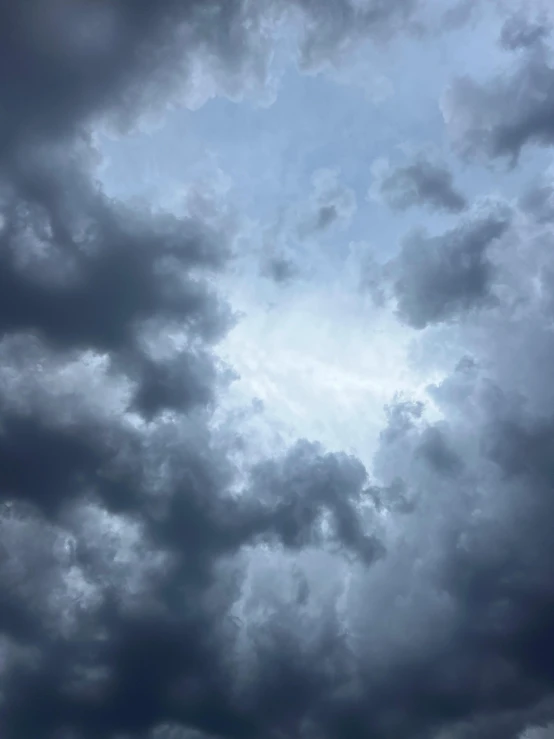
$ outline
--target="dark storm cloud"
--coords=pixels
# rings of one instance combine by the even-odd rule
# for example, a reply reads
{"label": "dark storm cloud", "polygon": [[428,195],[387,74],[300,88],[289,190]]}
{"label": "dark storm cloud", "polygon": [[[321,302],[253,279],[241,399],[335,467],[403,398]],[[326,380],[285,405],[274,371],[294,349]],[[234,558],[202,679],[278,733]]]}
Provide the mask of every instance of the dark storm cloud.
{"label": "dark storm cloud", "polygon": [[[54,88],[53,97],[27,103],[38,108],[18,111],[5,90],[3,99],[13,114],[12,151],[3,153],[0,327],[3,342],[0,441],[0,496],[3,501],[0,628],[11,657],[1,682],[3,734],[10,739],[26,735],[57,738],[67,729],[79,737],[112,738],[122,734],[145,735],[167,721],[211,735],[242,737],[261,733],[265,718],[233,704],[222,633],[228,611],[240,593],[233,575],[215,577],[219,561],[258,541],[297,549],[310,540],[319,511],[330,509],[335,524],[334,543],[369,563],[380,547],[363,533],[354,505],[363,478],[325,457],[333,483],[314,475],[305,505],[314,514],[305,518],[300,507],[288,503],[286,478],[262,506],[247,494],[242,503],[226,494],[235,477],[232,465],[211,440],[207,413],[222,375],[210,347],[229,327],[230,311],[221,305],[205,277],[224,266],[228,256],[227,238],[194,220],[134,210],[109,200],[93,182],[89,146],[69,137],[72,122],[105,104],[94,85],[81,100],[85,78],[73,87]],[[87,363],[104,362],[93,398]],[[39,64],[29,48],[29,74],[39,74]],[[30,131],[21,131],[18,116],[30,118]],[[150,7],[137,5],[137,24]],[[23,96],[34,90],[25,78],[21,88]],[[69,374],[75,385],[65,393]],[[164,341],[173,331],[176,345]],[[348,489],[349,502],[339,498]]]}
{"label": "dark storm cloud", "polygon": [[554,70],[552,66],[548,40],[550,28],[542,24],[533,24],[517,16],[507,21],[503,29],[501,39],[502,45],[512,51],[520,49],[524,52],[522,56],[514,59],[505,73],[485,83],[479,83],[468,77],[461,77],[454,81],[444,99],[443,110],[455,142],[462,152],[467,155],[482,153],[489,157],[508,157],[512,163],[516,162],[523,148],[530,143],[549,147],[554,141],[553,113],[554,107]]}
{"label": "dark storm cloud", "polygon": [[489,304],[494,300],[491,290],[494,276],[494,267],[488,255],[488,248],[507,231],[509,224],[509,215],[501,214],[468,221],[440,236],[432,237],[422,234],[416,234],[407,238],[395,265],[397,277],[394,283],[394,290],[398,305],[398,311],[402,319],[415,328],[423,328],[429,324],[452,320],[475,308]]}
{"label": "dark storm cloud", "polygon": [[[547,624],[552,617],[553,590],[547,582],[552,545],[547,533],[554,511],[549,493],[553,472],[551,461],[554,407],[546,378],[554,347],[550,328],[552,312],[552,282],[545,278],[542,291],[530,290],[530,282],[539,278],[550,262],[547,237],[549,225],[540,230],[541,216],[530,228],[520,223],[516,237],[503,244],[502,257],[505,285],[511,272],[510,291],[501,296],[497,312],[476,317],[472,325],[460,326],[455,340],[474,352],[478,361],[467,358],[432,393],[449,424],[441,425],[440,434],[464,464],[438,485],[410,461],[398,465],[399,459],[410,459],[409,449],[419,450],[429,431],[426,424],[411,423],[396,440],[398,455],[381,449],[384,476],[404,476],[414,485],[425,483],[428,489],[421,488],[418,507],[425,506],[425,495],[447,495],[446,505],[458,507],[456,515],[450,519],[452,546],[446,545],[442,583],[455,598],[461,627],[459,638],[469,663],[459,673],[455,691],[465,692],[465,699],[481,706],[473,722],[461,722],[454,736],[514,736],[528,724],[549,724],[552,714],[552,641]],[[436,336],[437,348],[452,331],[451,327]],[[479,675],[482,682],[469,689],[471,677]],[[476,656],[481,647],[487,650],[482,662]],[[524,261],[518,261],[519,250],[524,249]]]}
{"label": "dark storm cloud", "polygon": [[[139,216],[114,207],[100,193],[91,191],[84,202],[69,202],[69,207],[80,208],[86,218],[85,227],[76,234],[70,233],[62,210],[66,203],[52,202],[55,189],[73,188],[73,179],[62,180],[59,173],[45,176],[41,192],[36,192],[36,180],[28,191],[24,185],[8,195],[3,214],[4,222],[1,239],[0,331],[36,330],[59,346],[90,346],[102,350],[120,350],[132,343],[134,333],[146,319],[176,320],[197,327],[207,335],[220,333],[214,302],[201,284],[185,276],[192,267],[219,267],[225,259],[225,250],[203,235],[194,222],[152,217],[149,222]],[[38,178],[45,173],[39,171],[34,175]]]}
{"label": "dark storm cloud", "polygon": [[345,455],[324,454],[317,445],[300,442],[290,450],[285,459],[263,463],[254,469],[252,484],[257,500],[268,496],[272,502],[271,526],[281,541],[290,547],[302,549],[306,545],[322,545],[328,535],[323,534],[321,517],[326,511],[332,515],[331,541],[358,554],[362,560],[369,563],[383,554],[382,544],[373,536],[364,532],[361,519],[356,511],[356,505],[363,499],[367,474],[359,460]]}
{"label": "dark storm cloud", "polygon": [[442,475],[447,476],[457,475],[461,470],[463,462],[454,449],[450,448],[443,434],[438,426],[427,430],[422,436],[421,443],[416,453],[421,455],[432,468]]}
{"label": "dark storm cloud", "polygon": [[225,616],[240,594],[240,578],[232,571],[217,575],[225,558],[256,542],[297,549],[314,537],[319,513],[328,510],[333,518],[333,542],[368,563],[381,549],[363,530],[355,506],[365,474],[359,465],[331,457],[309,459],[298,474],[307,478],[305,497],[294,504],[286,500],[295,459],[263,481],[258,473],[254,489],[273,486],[263,506],[247,490],[240,501],[228,495],[235,469],[209,431],[209,409],[225,376],[210,350],[230,324],[230,313],[214,294],[206,277],[223,268],[228,257],[227,238],[195,220],[139,211],[109,200],[94,182],[94,154],[80,127],[100,113],[127,125],[135,114],[164,102],[185,75],[189,55],[203,47],[217,60],[223,90],[237,95],[269,52],[258,44],[257,12],[247,3],[53,1],[0,4],[1,228],[0,326],[2,357],[0,392],[1,608],[2,650],[0,720],[3,736],[57,739],[66,733],[77,737],[111,739],[122,735],[145,736],[170,723],[208,735],[246,737],[268,731],[267,719],[234,703],[223,635],[231,623]]}
{"label": "dark storm cloud", "polygon": [[[198,221],[133,210],[108,199],[95,183],[90,148],[78,142],[77,130],[89,116],[157,104],[171,87],[177,32],[190,52],[205,47],[239,83],[259,49],[255,12],[248,3],[55,0],[14,3],[0,0],[1,203],[0,281],[0,733],[8,739],[181,739],[303,736],[395,739],[446,736],[514,739],[526,726],[553,719],[552,465],[554,398],[547,395],[551,380],[553,285],[545,258],[518,260],[519,243],[502,258],[520,313],[499,299],[496,317],[478,317],[487,340],[473,348],[481,362],[464,361],[433,390],[444,421],[429,423],[421,403],[399,402],[391,407],[374,466],[378,480],[370,482],[360,461],[303,441],[240,477],[232,455],[237,450],[214,423],[210,412],[225,376],[211,349],[230,323],[230,313],[209,286],[212,272],[226,267],[227,239]],[[508,218],[489,216],[438,237],[407,241],[398,263],[397,298],[405,319],[415,327],[445,321],[488,298],[492,276],[487,249],[507,228]],[[413,3],[369,2],[360,10],[341,1],[293,3],[308,18],[305,54],[312,62],[361,32],[379,31],[401,19]],[[266,563],[272,556],[293,572],[289,587]],[[154,71],[164,80],[157,99],[147,77]],[[543,290],[528,295],[528,284],[540,277]]]}
{"label": "dark storm cloud", "polygon": [[[447,614],[448,631],[438,630],[431,649],[421,653],[409,679],[410,699],[396,706],[400,735],[404,719],[410,722],[412,730],[435,720],[445,728],[438,736],[474,737],[517,736],[527,725],[544,721],[538,706],[552,697],[551,642],[545,625],[551,617],[553,591],[546,581],[552,546],[546,533],[553,512],[547,488],[552,472],[548,459],[549,430],[542,421],[521,418],[517,399],[502,390],[472,364],[464,363],[436,389],[435,400],[451,420],[436,426],[417,418],[402,424],[393,435],[385,436],[376,462],[384,479],[406,479],[417,491],[415,512],[404,528],[407,553],[415,553],[432,531],[435,538],[434,554],[427,560],[433,574],[426,604],[412,602],[412,615],[417,620],[418,608],[425,608],[429,628],[443,624],[443,608]],[[403,693],[400,683],[389,693],[396,698]]]}
{"label": "dark storm cloud", "polygon": [[0,97],[3,116],[3,139],[6,144],[24,136],[71,131],[90,115],[107,111],[114,114],[121,124],[131,123],[136,112],[160,103],[186,79],[187,67],[192,54],[203,48],[214,53],[231,78],[249,74],[242,64],[256,63],[256,33],[249,33],[246,21],[255,21],[259,14],[238,0],[227,2],[191,0],[131,1],[51,0],[47,3],[31,0],[25,3],[2,2]]}
{"label": "dark storm cloud", "polygon": [[[192,219],[178,219],[169,215],[141,213],[110,201],[87,179],[88,172],[55,151],[37,157],[29,146],[25,159],[5,167],[6,183],[2,206],[3,227],[0,236],[0,333],[32,332],[58,350],[89,349],[109,353],[114,366],[126,367],[137,383],[137,406],[151,414],[165,408],[185,408],[210,401],[215,377],[211,360],[197,343],[210,343],[222,336],[230,323],[230,315],[198,275],[192,276],[192,270],[205,274],[221,269],[229,253],[224,237]],[[144,338],[157,325],[176,324],[187,351],[172,351],[173,357],[157,360]]]}
{"label": "dark storm cloud", "polygon": [[[45,427],[34,440],[30,426],[21,429],[19,439],[29,458],[10,476],[11,490],[26,491],[32,483],[42,504],[45,492],[66,500],[64,509],[50,525],[18,496],[2,512],[4,558],[0,573],[4,598],[0,614],[0,625],[10,641],[33,649],[32,660],[15,666],[2,686],[5,701],[4,724],[6,736],[51,737],[66,724],[85,737],[112,737],[121,731],[138,732],[169,720],[223,736],[248,736],[267,728],[267,718],[253,709],[245,714],[232,700],[232,677],[225,662],[222,630],[230,607],[239,594],[232,575],[217,579],[212,569],[219,558],[258,538],[297,549],[319,542],[316,530],[317,516],[327,508],[333,515],[333,541],[369,562],[381,554],[381,544],[364,533],[352,504],[360,495],[366,473],[357,461],[318,455],[316,449],[300,447],[279,464],[272,463],[254,473],[252,502],[239,505],[221,497],[229,474],[224,462],[205,445],[182,438],[172,423],[132,445],[121,428],[116,439],[118,453],[105,454],[97,440],[94,460],[87,459],[79,448],[85,430],[74,423],[64,437]],[[18,440],[12,423],[4,430],[14,444]],[[290,688],[278,678],[277,690],[286,694]],[[268,707],[274,711],[275,695],[267,695]],[[40,482],[52,486],[48,491],[40,489]],[[285,675],[295,668],[285,662]],[[198,421],[194,433],[203,431]],[[8,455],[11,464],[19,458]]]}
{"label": "dark storm cloud", "polygon": [[467,206],[467,202],[463,195],[454,187],[452,174],[445,167],[421,160],[407,166],[395,169],[385,176],[380,184],[380,193],[391,208],[398,210],[403,210],[419,205],[454,213],[464,210]]}
{"label": "dark storm cloud", "polygon": [[[318,64],[351,39],[394,30],[409,17],[415,6],[414,0],[399,0],[389,3],[373,0],[362,7],[350,0],[334,0],[323,4],[309,0],[266,0],[257,4],[235,0],[135,0],[116,2],[109,0],[30,0],[21,4],[2,0],[0,39],[0,104],[4,147],[23,136],[73,130],[89,115],[108,110],[124,126],[132,122],[137,111],[164,103],[168,95],[178,92],[186,78],[189,64],[196,54],[211,54],[216,78],[222,89],[232,96],[240,95],[253,79],[263,84],[272,47],[271,20],[299,9],[305,36],[301,55],[312,64]],[[269,33],[264,28],[264,21],[269,21]]]}

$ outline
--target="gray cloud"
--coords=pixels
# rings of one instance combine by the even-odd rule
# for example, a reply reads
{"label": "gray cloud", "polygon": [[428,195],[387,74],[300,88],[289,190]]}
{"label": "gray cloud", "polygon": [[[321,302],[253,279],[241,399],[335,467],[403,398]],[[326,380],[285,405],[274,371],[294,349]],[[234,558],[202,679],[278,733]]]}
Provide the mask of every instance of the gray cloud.
{"label": "gray cloud", "polygon": [[357,208],[356,197],[354,191],[340,182],[339,170],[330,169],[321,169],[313,173],[312,180],[312,191],[307,203],[301,205],[297,214],[298,223],[298,234],[300,238],[316,237],[333,226],[346,225],[351,219]]}
{"label": "gray cloud", "polygon": [[[219,736],[259,735],[268,719],[233,702],[223,645],[226,615],[240,593],[239,581],[215,575],[220,561],[257,542],[298,550],[309,542],[319,517],[329,510],[334,520],[333,542],[369,564],[381,548],[362,530],[355,504],[366,474],[360,464],[314,453],[298,468],[308,487],[297,506],[286,500],[295,459],[252,481],[253,489],[269,492],[264,506],[247,491],[240,501],[227,494],[236,472],[210,431],[210,409],[225,375],[211,348],[230,326],[231,315],[210,286],[210,275],[224,268],[229,256],[227,237],[196,219],[137,211],[109,200],[93,181],[93,151],[81,138],[80,127],[97,114],[114,115],[124,122],[176,89],[170,66],[177,58],[176,44],[186,43],[187,55],[206,47],[220,64],[223,91],[234,95],[257,64],[256,34],[246,30],[244,4],[160,3],[51,3],[1,6],[2,70],[0,74],[2,221],[0,239],[1,279],[0,485],[2,541],[0,580],[4,596],[0,610],[1,649],[0,704],[2,730],[9,739],[28,734],[45,739],[67,732],[86,738],[159,733],[167,723]],[[315,473],[321,461],[334,480]],[[21,70],[17,84],[7,67]]]}
{"label": "gray cloud", "polygon": [[278,283],[286,283],[295,277],[298,273],[298,268],[294,261],[284,256],[277,255],[269,257],[262,266],[262,274]]}
{"label": "gray cloud", "polygon": [[[90,148],[77,142],[76,131],[91,115],[130,104],[122,93],[150,100],[143,74],[154,58],[175,59],[165,42],[185,17],[198,50],[204,43],[238,79],[248,72],[253,40],[243,23],[247,4],[122,2],[0,3],[1,184],[0,287],[0,723],[5,739],[180,739],[299,736],[398,737],[516,737],[527,728],[552,721],[553,711],[552,460],[554,397],[551,389],[553,280],[550,253],[524,230],[506,246],[493,268],[488,247],[506,232],[510,218],[501,214],[475,218],[437,239],[421,235],[406,242],[397,263],[395,288],[401,313],[412,326],[439,324],[488,299],[496,269],[508,290],[498,292],[496,309],[448,327],[457,354],[470,355],[431,390],[442,422],[430,422],[421,403],[401,401],[391,404],[370,480],[360,461],[305,441],[251,469],[241,485],[230,441],[213,423],[212,410],[226,375],[212,349],[233,318],[210,284],[229,259],[227,238],[198,220],[133,210],[109,199],[94,182]],[[340,42],[346,29],[393,21],[412,4],[370,3],[358,15],[348,3],[298,4],[313,19],[306,54],[312,58]],[[527,207],[523,223],[549,237],[540,207]]]}
{"label": "gray cloud", "polygon": [[423,160],[419,160],[412,164],[404,167],[398,167],[383,177],[379,187],[380,193],[390,207],[397,210],[403,210],[419,205],[454,213],[464,210],[467,206],[467,202],[463,195],[454,187],[452,174],[444,167]]}
{"label": "gray cloud", "polygon": [[470,22],[481,6],[479,0],[460,0],[445,11],[441,19],[445,30],[457,30],[463,27]]}
{"label": "gray cloud", "polygon": [[[303,50],[299,50],[306,63],[318,64],[353,37],[358,38],[398,27],[401,19],[408,18],[415,5],[414,0],[400,0],[384,5],[377,0],[362,8],[350,0],[333,0],[322,7],[308,0],[268,0],[256,5],[239,1],[162,0],[155,4],[147,0],[97,3],[90,0],[50,0],[46,3],[32,0],[24,5],[2,7],[0,96],[1,100],[3,140],[10,146],[22,135],[72,131],[89,116],[105,112],[126,128],[138,113],[153,112],[171,96],[195,99],[189,73],[192,62],[202,58],[216,88],[233,98],[256,89],[261,93],[269,75],[269,67],[274,41],[272,30],[283,16],[295,11],[304,33]],[[20,68],[17,83],[9,70],[13,64]]]}
{"label": "gray cloud", "polygon": [[546,184],[538,186],[532,187],[520,198],[520,207],[525,211],[531,214],[535,219],[541,223],[546,223],[554,220],[554,189],[551,185]]}
{"label": "gray cloud", "polygon": [[454,81],[443,100],[443,111],[455,143],[465,155],[483,153],[489,157],[509,157],[514,163],[526,144],[551,145],[554,139],[552,123],[554,76],[546,40],[550,30],[542,24],[531,25],[524,18],[512,17],[504,26],[501,38],[504,46],[511,50],[522,49],[526,52],[515,65],[511,72],[481,84],[467,77],[461,77]]}
{"label": "gray cloud", "polygon": [[413,327],[423,328],[429,324],[455,319],[471,309],[489,304],[493,301],[491,289],[494,276],[494,268],[487,251],[493,242],[506,232],[510,219],[504,214],[494,215],[474,220],[467,220],[458,227],[438,237],[431,237],[424,234],[416,234],[407,238],[394,267],[396,273],[394,288],[400,316]]}
{"label": "gray cloud", "polygon": [[[330,543],[369,564],[383,551],[376,538],[364,533],[356,507],[367,474],[358,462],[303,448],[256,471],[243,499],[235,502],[226,492],[234,480],[233,466],[211,438],[208,424],[218,382],[224,380],[210,347],[229,326],[229,313],[204,279],[228,259],[225,239],[194,220],[133,211],[108,200],[77,166],[56,167],[55,151],[41,163],[28,156],[24,168],[13,169],[4,204],[0,396],[0,487],[3,558],[0,581],[7,594],[0,609],[0,628],[10,649],[31,649],[36,657],[20,665],[17,659],[1,685],[6,736],[54,737],[67,724],[81,736],[113,737],[122,731],[144,732],[167,719],[216,734],[231,735],[260,731],[265,719],[231,703],[222,651],[214,643],[218,622],[238,597],[238,590],[215,596],[212,616],[202,603],[211,587],[227,589],[233,583],[214,577],[218,561],[259,542],[296,550],[318,542],[318,521],[328,510],[334,523]],[[104,368],[91,374],[99,386],[91,398],[89,362]],[[174,331],[178,345],[164,345],[162,337]],[[290,489],[298,480],[298,502],[289,501]],[[70,391],[64,391],[69,376],[74,378]]]}
{"label": "gray cloud", "polygon": [[529,19],[523,14],[510,16],[503,25],[500,36],[500,44],[508,50],[524,49],[535,46],[549,35],[551,30],[546,19],[543,18],[542,21]]}
{"label": "gray cloud", "polygon": [[[363,561],[370,563],[384,553],[382,543],[375,537],[365,532],[356,509],[364,494],[367,474],[359,460],[343,455],[325,454],[315,445],[302,442],[292,448],[285,459],[279,463],[273,460],[260,465],[254,469],[252,482],[257,500],[269,495],[273,502],[272,525],[281,540],[289,546],[301,548],[311,544],[322,544],[328,536],[333,544],[356,551]],[[323,533],[321,516],[326,509],[333,515],[329,534]]]}
{"label": "gray cloud", "polygon": [[301,51],[300,61],[302,66],[308,69],[316,68],[324,64],[338,52],[344,51],[344,47],[368,37],[386,38],[400,30],[409,29],[414,13],[418,5],[417,0],[395,0],[391,3],[380,0],[370,0],[366,2],[358,2],[351,0],[334,0],[323,5],[315,0],[291,0],[291,6],[300,8],[308,18]]}

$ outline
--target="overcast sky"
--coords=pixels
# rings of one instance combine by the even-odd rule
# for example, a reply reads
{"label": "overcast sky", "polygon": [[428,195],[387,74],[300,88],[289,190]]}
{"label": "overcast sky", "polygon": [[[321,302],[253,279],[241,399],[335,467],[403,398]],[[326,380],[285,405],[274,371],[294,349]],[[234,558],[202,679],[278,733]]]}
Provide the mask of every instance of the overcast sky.
{"label": "overcast sky", "polygon": [[554,11],[547,0],[81,0],[0,0],[0,738],[5,739],[551,739],[554,735]]}

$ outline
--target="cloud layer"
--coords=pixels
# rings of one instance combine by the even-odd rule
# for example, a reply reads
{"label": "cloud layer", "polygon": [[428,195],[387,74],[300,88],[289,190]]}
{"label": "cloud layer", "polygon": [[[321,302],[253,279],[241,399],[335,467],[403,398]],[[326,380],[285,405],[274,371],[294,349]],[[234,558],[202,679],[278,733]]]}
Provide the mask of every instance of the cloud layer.
{"label": "cloud layer", "polygon": [[[254,460],[239,414],[226,423],[223,403],[235,373],[218,356],[218,343],[240,318],[219,289],[236,267],[234,234],[199,209],[185,216],[110,198],[98,178],[98,155],[90,125],[116,120],[122,132],[148,113],[184,101],[202,69],[209,94],[239,98],[268,84],[270,58],[284,23],[298,42],[291,53],[303,71],[313,72],[353,45],[401,33],[418,15],[415,1],[218,2],[46,0],[15,4],[0,1],[0,618],[0,733],[7,739],[153,739],[279,737],[478,738],[537,737],[554,718],[554,587],[551,579],[554,457],[552,195],[550,179],[508,201],[492,197],[469,204],[446,169],[420,161],[390,173],[380,188],[393,207],[431,206],[457,220],[447,228],[411,231],[378,275],[400,321],[412,330],[414,360],[430,370],[426,401],[398,396],[391,399],[371,470],[353,455],[304,438]],[[464,151],[516,158],[527,143],[549,144],[550,71],[545,29],[516,17],[501,32],[503,46],[520,55],[509,75],[490,82],[454,81],[445,103],[456,142]],[[295,238],[313,243],[352,225],[358,198],[333,169],[312,167],[317,173],[302,205],[293,209]],[[292,276],[278,254],[268,268],[276,281]],[[321,247],[322,259],[339,261]]]}

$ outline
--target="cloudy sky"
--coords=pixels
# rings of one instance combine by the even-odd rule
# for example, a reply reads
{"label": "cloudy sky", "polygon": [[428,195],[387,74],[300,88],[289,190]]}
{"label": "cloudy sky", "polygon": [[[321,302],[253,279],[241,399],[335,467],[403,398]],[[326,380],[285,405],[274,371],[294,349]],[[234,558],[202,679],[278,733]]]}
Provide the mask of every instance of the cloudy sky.
{"label": "cloudy sky", "polygon": [[0,736],[4,739],[549,739],[554,736],[554,13],[547,0],[118,0],[0,0]]}

